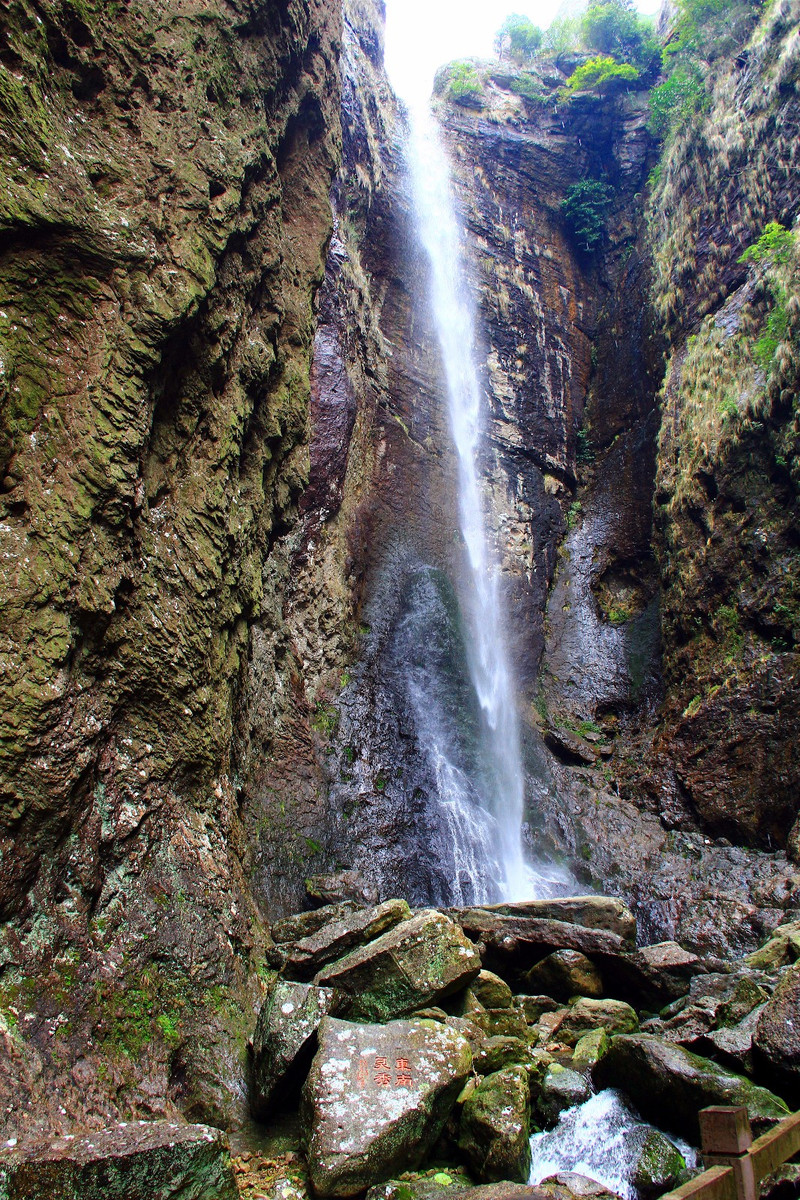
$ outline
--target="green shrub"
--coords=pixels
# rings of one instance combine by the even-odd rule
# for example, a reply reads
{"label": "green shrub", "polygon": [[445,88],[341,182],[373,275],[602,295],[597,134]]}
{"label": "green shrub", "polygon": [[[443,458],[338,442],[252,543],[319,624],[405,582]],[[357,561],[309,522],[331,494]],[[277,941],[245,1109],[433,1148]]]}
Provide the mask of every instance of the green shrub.
{"label": "green shrub", "polygon": [[766,318],[765,331],[756,341],[754,351],[756,360],[766,371],[771,367],[778,347],[789,335],[789,317],[787,307],[787,295],[785,289],[775,286],[771,294],[773,305]]}
{"label": "green shrub", "polygon": [[543,39],[542,29],[534,25],[529,18],[519,14],[512,14],[507,17],[499,29],[495,39],[495,49],[501,54],[506,38],[508,38],[510,54],[512,58],[518,61],[523,61],[532,59],[541,46]]}
{"label": "green shrub", "polygon": [[510,87],[511,91],[521,96],[527,101],[535,103],[545,103],[548,94],[541,82],[536,76],[528,73],[524,73],[511,81]]}
{"label": "green shrub", "polygon": [[610,56],[598,55],[576,69],[568,80],[564,91],[565,97],[589,90],[597,90],[605,93],[616,90],[639,79],[640,71],[630,63],[620,63]]}
{"label": "green shrub", "polygon": [[560,206],[568,228],[579,249],[590,252],[599,244],[605,234],[605,219],[613,194],[613,189],[607,184],[598,180],[584,179],[569,188]]}
{"label": "green shrub", "polygon": [[[765,371],[769,371],[779,345],[790,337],[790,323],[788,307],[789,294],[779,272],[768,270],[765,282],[766,289],[769,300],[769,309],[761,336],[755,341],[754,358]],[[770,268],[786,266],[791,262],[796,246],[796,234],[776,221],[768,223],[757,241],[746,248],[737,261],[741,263],[765,264]]]}
{"label": "green shrub", "polygon": [[654,32],[653,22],[639,16],[634,7],[633,0],[602,0],[591,4],[581,20],[581,34],[586,47],[647,69],[654,67],[660,58],[660,46]]}
{"label": "green shrub", "polygon": [[467,61],[456,61],[447,67],[447,90],[452,99],[461,103],[473,101],[482,94],[482,84],[480,75],[474,65]]}
{"label": "green shrub", "polygon": [[706,90],[703,77],[698,67],[690,63],[678,65],[666,80],[652,90],[649,99],[651,113],[648,127],[655,136],[665,138],[676,125],[681,124],[691,115],[702,108],[706,99]]}
{"label": "green shrub", "polygon": [[581,37],[581,22],[579,17],[568,17],[554,20],[544,33],[542,47],[545,52],[552,57],[557,58],[563,54],[567,54],[575,50],[580,45]]}
{"label": "green shrub", "polygon": [[758,240],[747,248],[738,259],[739,264],[752,262],[758,264],[768,260],[783,264],[789,262],[795,243],[795,234],[776,221],[768,223]]}

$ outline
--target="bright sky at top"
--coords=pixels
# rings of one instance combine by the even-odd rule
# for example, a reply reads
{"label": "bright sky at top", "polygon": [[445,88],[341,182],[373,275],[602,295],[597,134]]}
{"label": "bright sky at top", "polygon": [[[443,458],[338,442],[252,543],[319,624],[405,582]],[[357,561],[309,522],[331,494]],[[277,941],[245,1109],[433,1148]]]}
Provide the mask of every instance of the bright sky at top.
{"label": "bright sky at top", "polygon": [[[580,10],[584,5],[556,0],[387,0],[386,65],[395,90],[406,100],[418,99],[421,93],[429,94],[436,69],[452,59],[467,57],[492,58],[494,37],[505,17],[511,13],[522,13],[544,29],[560,11]],[[642,13],[655,13],[660,7],[660,0],[637,0],[637,6]]]}

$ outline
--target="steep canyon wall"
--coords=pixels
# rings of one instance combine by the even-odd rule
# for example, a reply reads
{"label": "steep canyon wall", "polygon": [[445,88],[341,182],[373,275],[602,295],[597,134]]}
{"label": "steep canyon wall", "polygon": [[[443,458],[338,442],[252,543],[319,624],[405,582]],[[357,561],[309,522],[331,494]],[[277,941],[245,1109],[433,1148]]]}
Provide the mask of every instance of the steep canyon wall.
{"label": "steep canyon wall", "polygon": [[[176,2],[158,22],[135,0],[115,6],[18,0],[3,6],[0,105],[12,145],[2,191],[0,434],[4,707],[0,713],[0,1036],[8,1051],[0,1093],[11,1127],[173,1111],[230,1124],[243,1116],[247,1042],[270,962],[268,920],[332,894],[447,903],[455,864],[438,800],[446,781],[427,737],[434,718],[454,731],[453,764],[467,775],[475,766],[475,723],[455,583],[460,553],[454,464],[404,154],[405,119],[384,75],[381,0],[207,3]],[[571,61],[541,69],[528,96],[514,67],[482,68],[479,98],[455,104],[444,76],[436,105],[452,159],[481,320],[479,357],[490,410],[485,453],[490,532],[502,559],[524,731],[530,842],[568,865],[582,884],[618,891],[636,908],[645,937],[674,937],[711,954],[748,949],[797,902],[795,768],[797,269],[736,262],[772,218],[790,224],[797,213],[797,5],[782,0],[714,61],[710,109],[663,151],[649,133],[646,91],[562,98]],[[601,175],[614,186],[603,245],[587,255],[570,240],[560,203],[572,183]],[[752,355],[782,286],[787,319],[768,365]]]}

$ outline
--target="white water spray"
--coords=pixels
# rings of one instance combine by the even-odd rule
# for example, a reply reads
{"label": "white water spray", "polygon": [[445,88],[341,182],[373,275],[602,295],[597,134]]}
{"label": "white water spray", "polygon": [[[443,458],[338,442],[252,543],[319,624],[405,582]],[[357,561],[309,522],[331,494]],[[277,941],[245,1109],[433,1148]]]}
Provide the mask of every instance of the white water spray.
{"label": "white water spray", "polygon": [[[638,1200],[638,1193],[634,1182],[637,1167],[647,1135],[652,1132],[653,1127],[643,1122],[628,1106],[617,1092],[605,1089],[584,1104],[563,1112],[555,1129],[531,1136],[532,1164],[529,1182],[533,1185],[561,1172],[571,1172],[591,1178],[625,1200]],[[697,1154],[687,1143],[667,1135],[681,1153],[687,1166],[692,1169],[697,1165]]]}
{"label": "white water spray", "polygon": [[496,842],[485,859],[499,865],[501,879],[475,881],[481,899],[520,900],[551,893],[555,879],[533,871],[523,858],[522,837],[524,781],[514,687],[503,630],[504,620],[498,562],[490,549],[486,533],[484,505],[479,470],[479,455],[482,436],[483,398],[474,356],[475,328],[472,299],[462,264],[462,236],[456,213],[448,161],[428,105],[415,103],[411,109],[410,154],[419,236],[430,260],[432,309],[446,378],[450,423],[458,460],[460,527],[465,549],[466,576],[462,599],[469,631],[467,650],[471,675],[483,718],[485,780],[482,801],[491,818]]}

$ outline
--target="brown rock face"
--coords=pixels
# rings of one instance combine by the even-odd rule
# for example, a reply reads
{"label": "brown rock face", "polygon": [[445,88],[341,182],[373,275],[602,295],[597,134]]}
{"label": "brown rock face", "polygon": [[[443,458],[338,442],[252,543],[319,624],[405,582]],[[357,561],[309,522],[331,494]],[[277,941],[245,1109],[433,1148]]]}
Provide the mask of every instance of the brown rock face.
{"label": "brown rock face", "polygon": [[[178,0],[162,11],[138,1],[67,8],[18,0],[3,12],[4,189],[0,205],[0,296],[3,373],[0,379],[0,536],[5,572],[0,594],[4,701],[0,709],[0,1004],[15,1027],[8,1036],[31,1070],[9,1080],[7,1057],[0,1068],[0,1109],[6,1123],[50,1116],[48,1104],[95,1122],[120,1109],[154,1115],[175,1103],[189,1113],[225,1120],[236,1106],[246,1025],[260,991],[256,973],[265,935],[245,882],[247,851],[237,790],[233,732],[253,623],[275,604],[263,580],[270,543],[293,514],[304,476],[312,306],[330,230],[329,191],[339,140],[339,13],[323,0],[214,0],[202,7]],[[30,1105],[27,1116],[7,1111],[11,1093]],[[64,1084],[56,1096],[49,1090],[56,1061]],[[88,1044],[107,1064],[101,1074]]]}
{"label": "brown rock face", "polygon": [[[770,220],[790,225],[797,210],[796,188],[785,166],[795,155],[795,138],[788,133],[800,116],[796,91],[781,84],[784,57],[795,25],[783,14],[762,14],[751,41],[745,31],[737,68],[721,58],[710,76],[712,103],[705,117],[676,136],[651,202],[657,310],[669,329],[672,350],[667,372],[655,499],[656,541],[664,590],[663,623],[667,696],[646,791],[670,824],[699,823],[704,829],[740,844],[782,849],[798,812],[798,766],[791,749],[800,733],[797,638],[798,557],[797,553],[798,479],[796,400],[800,367],[797,345],[799,298],[797,250],[783,264],[768,256],[757,268],[739,262],[743,249],[756,242]],[[734,169],[727,156],[733,146],[743,170]],[[717,130],[725,126],[724,144],[717,144]]]}

